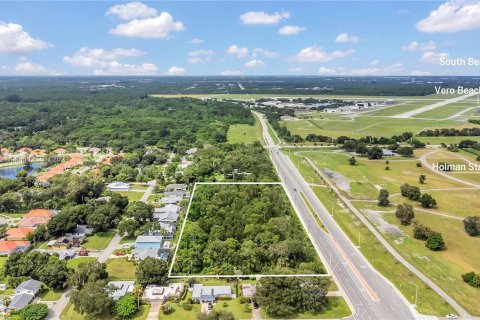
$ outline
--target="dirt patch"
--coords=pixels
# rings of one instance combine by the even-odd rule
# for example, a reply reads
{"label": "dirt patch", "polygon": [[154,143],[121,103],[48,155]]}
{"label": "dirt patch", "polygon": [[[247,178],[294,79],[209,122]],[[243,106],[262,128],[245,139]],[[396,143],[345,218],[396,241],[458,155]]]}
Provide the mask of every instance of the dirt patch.
{"label": "dirt patch", "polygon": [[341,190],[350,194],[350,180],[341,174],[337,172],[335,172],[327,168],[322,169],[328,176],[337,186]]}
{"label": "dirt patch", "polygon": [[404,235],[403,231],[396,226],[392,224],[389,223],[383,219],[383,212],[366,209],[361,210],[376,226],[382,233],[400,237]]}

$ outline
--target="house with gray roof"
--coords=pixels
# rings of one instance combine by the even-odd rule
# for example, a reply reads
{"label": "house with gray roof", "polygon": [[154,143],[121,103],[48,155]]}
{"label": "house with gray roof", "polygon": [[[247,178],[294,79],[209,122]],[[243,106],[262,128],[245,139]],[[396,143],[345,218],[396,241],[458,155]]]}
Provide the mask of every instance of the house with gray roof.
{"label": "house with gray roof", "polygon": [[141,249],[136,248],[132,250],[132,255],[137,262],[145,259],[148,257],[165,261],[167,262],[169,256],[170,250],[165,248],[161,248]]}
{"label": "house with gray roof", "polygon": [[110,292],[110,297],[115,301],[119,299],[125,295],[129,293],[132,293],[134,289],[134,281],[112,281],[108,282],[108,286],[111,286],[113,289],[111,293]]}
{"label": "house with gray roof", "polygon": [[168,184],[165,189],[167,191],[181,191],[179,190],[185,191],[187,187],[187,185],[185,184]]}
{"label": "house with gray roof", "polygon": [[178,197],[183,198],[185,194],[185,192],[181,190],[176,190],[174,191],[170,191],[164,192],[164,197]]}
{"label": "house with gray roof", "polygon": [[85,237],[92,234],[93,233],[93,229],[90,228],[89,229],[87,225],[77,225],[77,227],[70,232],[65,234],[68,237]]}
{"label": "house with gray roof", "polygon": [[32,302],[36,296],[40,291],[42,284],[41,282],[36,280],[31,279],[21,283],[15,290],[15,292],[8,307],[8,311],[13,311],[22,309]]}
{"label": "house with gray roof", "polygon": [[179,196],[164,196],[160,201],[164,204],[176,204],[180,202],[183,198]]}
{"label": "house with gray roof", "polygon": [[20,283],[20,284],[15,290],[15,295],[20,294],[26,293],[30,294],[34,296],[40,291],[42,284],[41,282],[36,280],[31,279]]}
{"label": "house with gray roof", "polygon": [[17,294],[12,297],[7,309],[10,311],[20,310],[22,309],[32,302],[35,297],[36,296],[27,293],[23,293],[21,294]]}
{"label": "house with gray roof", "polygon": [[131,187],[129,183],[121,182],[112,182],[106,186],[108,190],[113,191],[130,191]]}
{"label": "house with gray roof", "polygon": [[230,286],[205,286],[202,284],[194,284],[192,294],[192,300],[199,301],[200,303],[207,302],[213,302],[217,300],[215,299],[222,298],[234,298],[237,296],[231,292],[233,291]]}

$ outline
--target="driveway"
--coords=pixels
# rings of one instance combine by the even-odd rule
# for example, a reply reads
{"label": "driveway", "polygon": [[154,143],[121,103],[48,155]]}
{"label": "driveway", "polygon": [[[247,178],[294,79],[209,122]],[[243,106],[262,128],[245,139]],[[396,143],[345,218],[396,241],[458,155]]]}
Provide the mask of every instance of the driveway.
{"label": "driveway", "polygon": [[107,261],[113,253],[114,250],[121,248],[120,241],[122,237],[120,235],[116,234],[115,235],[110,242],[106,248],[100,253],[98,257],[98,261],[103,263]]}
{"label": "driveway", "polygon": [[149,182],[148,183],[148,187],[145,191],[143,195],[139,201],[141,201],[147,203],[148,201],[149,196],[151,195],[156,185],[156,180],[154,180]]}
{"label": "driveway", "polygon": [[146,320],[158,320],[158,316],[161,308],[162,302],[161,300],[154,300],[150,302],[150,309],[147,317]]}
{"label": "driveway", "polygon": [[62,295],[58,300],[49,305],[49,312],[46,318],[45,319],[49,320],[53,320],[53,319],[57,320],[60,319],[60,316],[63,310],[66,306],[69,300],[69,295],[71,291],[69,287]]}
{"label": "driveway", "polygon": [[260,311],[260,308],[254,309],[253,304],[253,303],[251,304],[252,310],[252,319],[256,319],[257,320],[262,319]]}
{"label": "driveway", "polygon": [[208,310],[208,303],[202,303],[201,306],[201,313],[205,313],[206,314],[210,313],[211,310]]}

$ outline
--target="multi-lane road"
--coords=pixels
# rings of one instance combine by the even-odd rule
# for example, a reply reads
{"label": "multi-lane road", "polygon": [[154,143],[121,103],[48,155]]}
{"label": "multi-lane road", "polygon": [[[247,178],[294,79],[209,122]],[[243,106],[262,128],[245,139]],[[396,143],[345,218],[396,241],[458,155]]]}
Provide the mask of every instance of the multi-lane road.
{"label": "multi-lane road", "polygon": [[[355,319],[383,319],[387,320],[394,319],[415,319],[418,315],[412,306],[390,282],[377,272],[363,256],[358,249],[342,231],[322,204],[288,157],[278,150],[273,140],[268,133],[268,127],[263,115],[256,113],[262,125],[265,144],[269,150],[272,161],[284,185],[285,189],[316,248],[323,260],[328,272],[332,275],[353,311]],[[304,200],[308,201],[314,212],[319,218],[328,232],[321,229]]]}

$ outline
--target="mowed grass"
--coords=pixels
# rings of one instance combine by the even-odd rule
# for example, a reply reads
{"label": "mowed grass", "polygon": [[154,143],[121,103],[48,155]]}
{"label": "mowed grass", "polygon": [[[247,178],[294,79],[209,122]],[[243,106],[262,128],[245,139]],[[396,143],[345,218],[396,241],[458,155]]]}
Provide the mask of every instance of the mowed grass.
{"label": "mowed grass", "polygon": [[480,142],[480,137],[471,136],[450,136],[446,137],[417,137],[415,138],[429,145],[441,145],[441,143],[443,143],[447,145],[456,144],[457,144],[463,140],[471,140],[475,141]]}
{"label": "mowed grass", "polygon": [[446,243],[447,249],[439,252],[432,251],[425,247],[424,242],[413,238],[412,235],[413,226],[400,226],[392,213],[383,216],[389,222],[397,224],[408,236],[404,238],[402,244],[394,244],[395,237],[387,237],[390,242],[405,258],[436,283],[468,311],[474,315],[480,315],[480,289],[471,287],[462,280],[461,275],[467,272],[473,271],[480,274],[480,250],[475,250],[475,248],[480,248],[480,237],[471,237],[465,232],[462,221],[421,212],[415,211],[415,219],[422,224],[427,226],[436,231],[441,233]]}
{"label": "mowed grass", "polygon": [[432,164],[440,162],[445,162],[449,164],[456,165],[465,165],[465,170],[460,171],[456,171],[444,172],[453,177],[455,177],[474,184],[480,185],[480,170],[473,168],[469,168],[469,164],[480,166],[480,162],[476,160],[476,156],[470,153],[464,151],[458,152],[451,152],[446,150],[442,150],[428,157],[428,162]]}
{"label": "mowed grass", "polygon": [[476,107],[478,103],[474,102],[465,100],[464,101],[453,103],[443,106],[418,114],[413,117],[417,118],[443,119],[444,119],[469,108]]}
{"label": "mowed grass", "polygon": [[404,132],[411,132],[415,134],[427,128],[457,128],[470,127],[473,125],[465,125],[462,121],[445,120],[403,119],[376,117],[366,116],[359,116],[352,120],[350,118],[332,119],[324,119],[287,121],[281,122],[289,129],[292,134],[297,134],[305,138],[310,133],[323,135],[335,138],[339,136],[348,136],[354,138],[364,137],[368,135],[390,137],[394,135],[398,135]]}
{"label": "mowed grass", "polygon": [[107,267],[107,271],[111,280],[135,280],[135,276],[136,266],[133,261],[129,261],[125,258],[117,258],[113,259],[108,259],[106,262]]}
{"label": "mowed grass", "polygon": [[40,299],[43,301],[57,301],[61,296],[63,294],[64,290],[48,289],[47,289],[40,294]]}
{"label": "mowed grass", "polygon": [[[84,320],[88,318],[76,312],[72,303],[70,301],[62,312],[60,316],[60,320]],[[150,309],[150,304],[145,304],[140,306],[140,308],[134,316],[129,318],[124,319],[139,320],[146,320]],[[114,320],[115,318],[110,315],[103,315],[93,319],[98,320]]]}
{"label": "mowed grass", "polygon": [[[166,315],[161,311],[159,312],[158,319],[161,320],[194,320],[201,310],[201,304],[192,304],[192,310],[186,310],[182,308],[179,304],[175,303],[170,303],[174,310],[171,314]],[[189,291],[186,296],[181,302],[185,302],[190,300],[192,294],[193,293]]]}
{"label": "mowed grass", "polygon": [[407,112],[421,108],[427,105],[429,105],[434,103],[437,101],[431,101],[428,100],[424,101],[414,101],[408,102],[393,106],[385,107],[368,113],[368,115],[373,116],[394,116]]}
{"label": "mowed grass", "polygon": [[228,130],[227,135],[227,141],[230,143],[241,143],[250,144],[255,142],[260,141],[261,135],[261,129],[259,130],[259,125],[254,125],[254,126],[246,124],[237,124],[235,125],[231,125]]}
{"label": "mowed grass", "polygon": [[[390,170],[385,170],[386,164],[386,159],[376,160],[369,160],[363,157],[356,157],[357,161],[356,165],[351,166],[347,160],[352,156],[344,153],[319,151],[292,151],[292,159],[296,159],[300,156],[304,156],[312,160],[317,167],[322,170],[326,168],[340,173],[350,181],[350,193],[352,197],[359,199],[375,199],[379,196],[377,186],[387,190],[391,195],[400,192],[400,186],[404,183],[408,183],[411,185],[419,185],[418,179],[421,174],[426,175],[427,179],[422,188],[449,188],[464,187],[464,185],[444,178],[439,175],[432,172],[425,168],[416,166],[417,160],[413,159],[397,158],[402,160],[389,159],[389,165]],[[306,177],[308,183],[310,178]]]}
{"label": "mowed grass", "polygon": [[72,269],[77,269],[79,265],[79,264],[88,262],[96,260],[96,258],[94,257],[76,257],[78,258],[71,259],[67,261],[67,267],[71,268]]}
{"label": "mowed grass", "polygon": [[[143,192],[127,191],[115,191],[115,192],[124,196],[127,196],[130,202],[135,201],[139,201],[143,195],[144,194]],[[135,187],[132,187],[132,189],[135,189]]]}
{"label": "mowed grass", "polygon": [[230,312],[234,315],[235,319],[250,319],[252,314],[250,313],[252,312],[246,312],[244,311],[245,305],[240,303],[240,299],[236,298],[238,299],[234,299],[225,301],[220,300],[215,304],[214,305],[213,310]]}
{"label": "mowed grass", "polygon": [[87,249],[91,249],[100,250],[106,248],[109,243],[116,233],[115,231],[107,231],[103,232],[100,232],[86,238],[86,241],[81,246]]}

